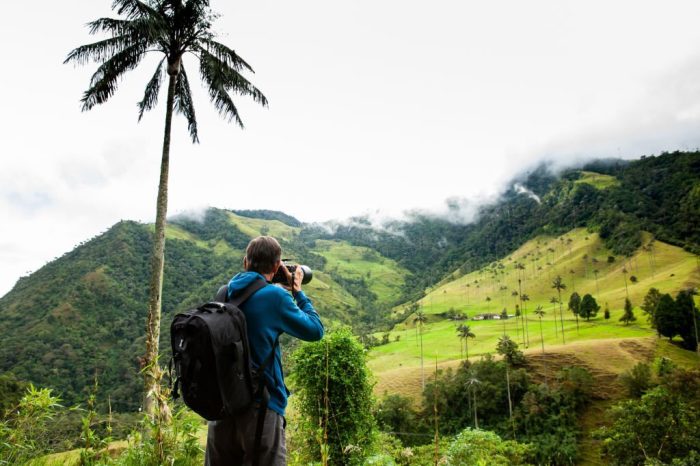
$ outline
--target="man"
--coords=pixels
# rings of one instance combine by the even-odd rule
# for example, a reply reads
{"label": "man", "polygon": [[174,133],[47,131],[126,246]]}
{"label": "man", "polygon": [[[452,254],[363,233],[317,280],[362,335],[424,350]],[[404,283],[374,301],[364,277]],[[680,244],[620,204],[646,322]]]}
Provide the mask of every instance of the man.
{"label": "man", "polygon": [[[323,336],[324,328],[311,302],[301,290],[303,271],[298,266],[294,277],[281,262],[281,247],[273,237],[261,236],[250,241],[247,247],[244,262],[245,271],[233,277],[228,286],[228,299],[240,294],[245,288],[256,280],[263,279],[269,283],[281,266],[292,286],[283,287],[268,285],[257,291],[240,306],[246,317],[252,367],[256,370],[274,350],[272,361],[265,368],[265,378],[270,396],[257,461],[259,465],[286,465],[285,422],[284,416],[289,393],[284,382],[278,338],[283,332],[306,341],[320,340]],[[205,464],[209,466],[230,465],[250,465],[253,459],[255,434],[259,407],[254,406],[233,419],[209,422]]]}

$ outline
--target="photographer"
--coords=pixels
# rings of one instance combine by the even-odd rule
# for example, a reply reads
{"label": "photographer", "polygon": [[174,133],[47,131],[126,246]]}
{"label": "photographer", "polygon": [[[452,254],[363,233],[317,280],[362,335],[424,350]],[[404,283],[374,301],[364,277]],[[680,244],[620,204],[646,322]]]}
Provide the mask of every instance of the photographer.
{"label": "photographer", "polygon": [[[244,262],[245,271],[234,276],[228,284],[228,298],[232,299],[254,281],[261,278],[270,283],[278,270],[282,270],[291,286],[264,286],[240,306],[246,317],[251,361],[254,368],[259,367],[274,350],[272,362],[265,367],[265,378],[270,396],[257,462],[261,465],[286,465],[285,422],[284,416],[289,393],[284,382],[278,338],[283,332],[305,341],[316,341],[323,337],[324,327],[311,302],[301,289],[304,272],[301,267],[297,267],[293,276],[281,261],[281,248],[277,240],[268,236],[260,236],[250,241],[247,247]],[[209,422],[205,464],[209,466],[220,465],[249,465],[253,459],[254,442],[258,413],[257,407],[252,407],[235,418]]]}

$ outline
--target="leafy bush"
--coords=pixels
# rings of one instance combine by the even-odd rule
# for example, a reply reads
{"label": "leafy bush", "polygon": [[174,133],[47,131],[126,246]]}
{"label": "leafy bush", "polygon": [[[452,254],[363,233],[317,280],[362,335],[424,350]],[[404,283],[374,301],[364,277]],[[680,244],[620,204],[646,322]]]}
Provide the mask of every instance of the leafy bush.
{"label": "leafy bush", "polygon": [[161,424],[145,415],[140,431],[135,431],[129,436],[127,449],[115,461],[106,463],[120,466],[160,466],[165,464],[181,466],[200,466],[204,462],[203,450],[199,443],[199,430],[202,424],[202,418],[183,407],[174,414],[170,423]]}
{"label": "leafy bush", "polygon": [[626,389],[629,397],[638,398],[642,396],[653,385],[651,368],[649,364],[642,362],[636,364],[633,368],[620,375],[620,380]]}
{"label": "leafy bush", "polygon": [[557,374],[554,383],[550,385],[541,384],[530,388],[516,409],[515,418],[519,440],[532,444],[532,459],[539,464],[572,464],[578,456],[577,435],[578,435],[577,414],[592,397],[593,379],[586,369],[576,367],[561,369]]}
{"label": "leafy bush", "polygon": [[375,423],[371,413],[372,403],[372,385],[370,381],[370,373],[366,365],[366,355],[362,346],[346,327],[326,335],[323,340],[302,345],[292,356],[294,370],[292,379],[295,384],[306,442],[301,446],[310,460],[318,461],[325,455],[331,464],[359,464],[370,451],[375,438]]}
{"label": "leafy bush", "polygon": [[416,443],[420,437],[416,435],[421,430],[419,426],[421,422],[419,418],[419,414],[414,407],[411,399],[397,394],[391,394],[384,397],[377,405],[374,412],[375,418],[380,429],[391,432],[401,441],[403,445],[411,445]]}
{"label": "leafy bush", "polygon": [[21,464],[30,459],[48,452],[48,443],[46,439],[47,421],[52,418],[61,407],[60,398],[53,396],[51,389],[37,389],[31,383],[18,405],[7,418],[6,420],[0,423],[0,465],[10,465]]}
{"label": "leafy bush", "polygon": [[616,405],[611,412],[615,422],[611,427],[598,430],[595,435],[603,440],[603,452],[612,464],[620,466],[646,464],[647,461],[669,463],[675,460],[682,460],[700,452],[700,414],[698,410],[678,396],[672,393],[664,385],[648,391],[640,400],[629,400]]}
{"label": "leafy bush", "polygon": [[457,466],[487,465],[492,466],[503,466],[527,464],[527,459],[532,447],[510,440],[504,441],[496,433],[468,428],[459,433],[447,449],[446,464]]}
{"label": "leafy bush", "polygon": [[517,343],[507,335],[500,337],[496,348],[498,353],[503,356],[505,360],[512,366],[522,365],[525,361],[522,351],[520,351]]}

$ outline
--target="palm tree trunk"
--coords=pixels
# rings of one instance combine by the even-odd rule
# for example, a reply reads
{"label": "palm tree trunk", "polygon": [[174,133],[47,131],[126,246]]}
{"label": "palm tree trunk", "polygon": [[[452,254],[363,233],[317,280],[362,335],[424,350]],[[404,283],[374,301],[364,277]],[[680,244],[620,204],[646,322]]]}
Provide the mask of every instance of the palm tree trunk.
{"label": "palm tree trunk", "polygon": [[169,80],[161,168],[157,200],[157,208],[154,239],[151,261],[151,269],[149,287],[149,303],[146,333],[145,378],[145,395],[144,406],[145,412],[152,416],[155,408],[155,399],[159,392],[159,372],[158,359],[161,311],[164,260],[165,228],[167,209],[170,140],[175,88],[177,75],[170,75]]}
{"label": "palm tree trunk", "polygon": [[420,337],[420,345],[421,367],[421,373],[422,389],[425,390],[425,385],[424,366],[423,351],[422,330],[422,323],[420,323],[420,329],[419,333]]}
{"label": "palm tree trunk", "polygon": [[474,387],[473,391],[474,405],[474,413],[475,429],[479,430],[477,411],[477,399],[476,390]]}
{"label": "palm tree trunk", "polygon": [[506,368],[507,393],[508,398],[509,414],[512,427],[513,431],[513,440],[517,439],[516,438],[515,427],[513,416],[512,404],[510,387],[509,370],[508,362],[505,360]]}
{"label": "palm tree trunk", "polygon": [[562,334],[562,338],[564,345],[565,343],[565,334],[563,318],[563,314],[561,296],[560,290],[558,294],[559,299],[560,317],[560,321]]}
{"label": "palm tree trunk", "polygon": [[[542,323],[542,318],[540,315],[539,321],[540,325],[541,337],[541,342],[543,356],[545,354],[544,341]],[[547,366],[546,358],[544,356],[543,358],[544,370],[545,382],[545,386],[547,386],[548,385],[547,380],[548,379]],[[556,327],[556,322],[555,324],[555,329]]]}
{"label": "palm tree trunk", "polygon": [[528,322],[527,315],[524,309],[521,310],[521,311],[525,326],[526,340],[526,348],[530,347],[529,346],[529,326]]}

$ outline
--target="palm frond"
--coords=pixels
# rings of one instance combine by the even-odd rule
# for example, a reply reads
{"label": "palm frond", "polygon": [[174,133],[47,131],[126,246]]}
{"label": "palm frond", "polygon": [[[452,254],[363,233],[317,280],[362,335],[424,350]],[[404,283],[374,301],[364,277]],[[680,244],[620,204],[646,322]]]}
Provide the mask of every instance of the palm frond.
{"label": "palm frond", "polygon": [[137,44],[121,51],[113,56],[102,64],[93,75],[91,79],[90,88],[85,92],[81,101],[83,104],[83,111],[89,110],[96,105],[104,103],[113,95],[116,90],[118,81],[122,74],[137,67],[145,53],[145,49],[141,44]]}
{"label": "palm frond", "polygon": [[204,44],[207,51],[218,59],[237,71],[241,71],[242,69],[246,69],[254,74],[254,71],[250,65],[246,62],[231,49],[223,44],[210,39],[201,39],[200,43]]}
{"label": "palm frond", "polygon": [[148,15],[159,16],[158,11],[140,0],[113,0],[112,9],[116,11],[120,15],[124,15],[128,18],[134,18],[139,16]]}
{"label": "palm frond", "polygon": [[163,64],[165,60],[165,56],[160,62],[153,76],[146,87],[143,100],[138,103],[139,113],[138,120],[140,122],[145,112],[151,110],[157,103],[158,99],[158,95],[162,81],[163,75]]}
{"label": "palm frond", "polygon": [[[234,69],[210,53],[202,47],[198,47],[200,62],[200,71],[207,84],[218,94],[221,90],[225,93],[230,92],[245,96],[249,96],[256,102],[263,106],[267,106],[267,100],[263,93]],[[217,106],[217,108],[221,113],[222,109]]]}
{"label": "palm frond", "polygon": [[193,143],[199,143],[198,135],[197,124],[194,106],[192,98],[190,86],[185,69],[184,64],[182,64],[180,72],[178,76],[175,91],[175,110],[184,115],[188,123],[188,127]]}
{"label": "palm frond", "polygon": [[104,17],[87,23],[91,36],[101,32],[108,32],[114,35],[123,35],[129,28],[129,26],[132,21],[128,20],[109,18]]}
{"label": "palm frond", "polygon": [[228,121],[235,120],[238,125],[243,129],[244,125],[240,117],[237,109],[234,103],[224,88],[220,85],[210,81],[201,73],[207,85],[210,99],[221,116],[228,119]]}
{"label": "palm frond", "polygon": [[130,36],[117,36],[93,43],[80,46],[72,50],[64,61],[64,64],[73,62],[79,65],[83,65],[91,61],[100,62],[104,61],[115,54],[121,52],[135,44]]}

